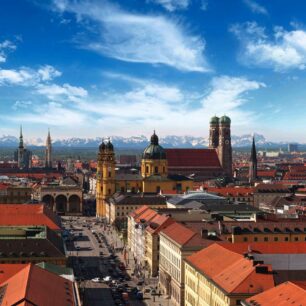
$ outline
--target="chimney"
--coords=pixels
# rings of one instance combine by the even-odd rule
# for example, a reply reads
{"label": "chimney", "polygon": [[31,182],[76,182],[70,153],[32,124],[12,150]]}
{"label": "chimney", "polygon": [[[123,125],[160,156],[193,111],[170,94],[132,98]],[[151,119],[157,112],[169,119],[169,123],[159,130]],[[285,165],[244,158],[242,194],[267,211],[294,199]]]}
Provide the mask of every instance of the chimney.
{"label": "chimney", "polygon": [[208,237],[208,230],[206,229],[202,229],[201,237],[207,239]]}
{"label": "chimney", "polygon": [[255,268],[256,273],[264,274],[268,274],[268,266],[264,266],[261,265],[257,266]]}

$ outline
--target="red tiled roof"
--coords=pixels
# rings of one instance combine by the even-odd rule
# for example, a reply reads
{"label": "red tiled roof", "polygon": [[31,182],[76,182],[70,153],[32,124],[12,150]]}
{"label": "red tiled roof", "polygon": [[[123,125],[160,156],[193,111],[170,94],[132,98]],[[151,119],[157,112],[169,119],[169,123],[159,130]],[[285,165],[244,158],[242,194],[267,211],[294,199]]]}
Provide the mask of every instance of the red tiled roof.
{"label": "red tiled roof", "polygon": [[196,233],[183,225],[179,223],[175,222],[174,223],[170,225],[161,231],[161,233],[162,233],[180,245],[185,245],[190,239],[196,235]]}
{"label": "red tiled roof", "polygon": [[305,283],[291,282],[285,282],[275,287],[258,294],[251,297],[246,300],[245,305],[251,305],[270,306],[274,305],[281,306],[293,305],[297,305],[301,306],[306,305],[306,289]]}
{"label": "red tiled roof", "polygon": [[27,264],[0,264],[0,284],[10,278],[14,275],[21,270],[26,267]]}
{"label": "red tiled roof", "polygon": [[157,214],[151,221],[149,225],[147,226],[146,231],[147,231],[152,234],[155,234],[159,232],[163,229],[175,222],[171,217],[164,215]]}
{"label": "red tiled roof", "polygon": [[192,167],[201,168],[221,168],[217,153],[215,149],[165,149],[168,162],[168,167],[176,167],[189,168],[187,167],[194,168]]}
{"label": "red tiled roof", "polygon": [[[210,278],[220,287],[229,293],[241,293],[254,294],[270,288],[274,286],[273,274],[262,274],[256,272],[256,268],[251,260],[245,258],[241,255],[223,248],[223,246],[217,244],[213,244],[205,248],[187,257],[186,261],[199,271]],[[271,271],[271,267],[267,265],[268,271]]]}
{"label": "red tiled roof", "polygon": [[40,305],[49,306],[58,305],[56,306],[76,305],[74,295],[72,282],[35,265],[29,264],[10,278],[0,284],[0,286],[6,286],[3,299],[1,305],[19,305],[23,302],[30,305]]}
{"label": "red tiled roof", "polygon": [[274,178],[276,175],[277,171],[275,170],[258,170],[257,172],[257,176],[260,177],[270,177]]}
{"label": "red tiled roof", "polygon": [[53,230],[60,230],[60,218],[47,207],[43,204],[0,204],[0,226],[7,226],[30,225],[44,225],[48,227]]}
{"label": "red tiled roof", "polygon": [[253,253],[262,254],[306,254],[306,243],[302,242],[273,242],[275,243],[255,242],[250,243],[244,242],[239,242],[241,243],[236,243],[222,244],[222,247],[233,252],[240,254],[244,254],[249,252]]}
{"label": "red tiled roof", "polygon": [[134,218],[139,215],[143,213],[145,211],[149,209],[151,209],[146,205],[144,205],[138,208],[134,211],[129,214],[130,216]]}
{"label": "red tiled roof", "polygon": [[215,193],[219,195],[226,196],[246,196],[250,195],[254,193],[254,188],[244,187],[208,187],[205,189],[209,192]]}

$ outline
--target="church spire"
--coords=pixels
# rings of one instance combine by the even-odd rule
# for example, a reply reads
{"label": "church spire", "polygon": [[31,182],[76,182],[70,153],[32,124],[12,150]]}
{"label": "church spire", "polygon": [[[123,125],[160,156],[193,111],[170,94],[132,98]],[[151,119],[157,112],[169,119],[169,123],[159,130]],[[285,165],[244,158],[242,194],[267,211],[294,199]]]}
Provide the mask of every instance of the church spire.
{"label": "church spire", "polygon": [[50,133],[50,129],[48,129],[48,133],[46,141],[45,158],[45,167],[48,168],[52,168],[52,145]]}
{"label": "church spire", "polygon": [[22,125],[20,127],[20,131],[19,144],[19,148],[23,148],[24,146],[23,140]]}
{"label": "church spire", "polygon": [[249,163],[249,181],[250,183],[254,182],[257,178],[257,156],[255,142],[255,137],[253,136],[251,152]]}

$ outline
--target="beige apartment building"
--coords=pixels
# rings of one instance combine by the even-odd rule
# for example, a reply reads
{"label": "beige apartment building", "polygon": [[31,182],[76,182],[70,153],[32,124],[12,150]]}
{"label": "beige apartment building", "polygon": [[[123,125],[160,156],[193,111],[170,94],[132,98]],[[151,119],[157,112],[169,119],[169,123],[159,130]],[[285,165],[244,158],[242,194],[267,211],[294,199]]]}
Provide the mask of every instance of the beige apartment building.
{"label": "beige apartment building", "polygon": [[174,222],[160,232],[159,275],[159,285],[162,291],[162,293],[167,295],[174,305],[179,306],[184,306],[184,296],[185,270],[184,259],[188,256],[201,249],[210,243],[209,241],[202,239],[200,235],[181,224]]}
{"label": "beige apartment building", "polygon": [[214,244],[186,258],[185,265],[185,306],[228,306],[241,305],[241,301],[254,295],[274,287],[274,281],[271,266],[258,263],[251,258],[247,258],[242,255],[229,250],[218,244]]}

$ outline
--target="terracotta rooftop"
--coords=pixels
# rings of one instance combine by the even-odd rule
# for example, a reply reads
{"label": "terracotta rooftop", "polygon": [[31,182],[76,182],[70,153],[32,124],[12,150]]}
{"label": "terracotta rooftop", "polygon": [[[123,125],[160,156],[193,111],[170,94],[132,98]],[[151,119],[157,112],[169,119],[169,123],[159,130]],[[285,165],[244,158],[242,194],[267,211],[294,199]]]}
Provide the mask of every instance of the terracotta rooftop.
{"label": "terracotta rooftop", "polygon": [[214,241],[209,241],[205,239],[202,239],[200,235],[189,228],[179,223],[175,222],[173,223],[162,230],[161,233],[165,236],[169,238],[176,243],[181,246],[188,247],[197,247],[210,245]]}
{"label": "terracotta rooftop", "polygon": [[306,305],[306,282],[301,283],[297,282],[285,282],[275,287],[253,296],[247,299],[247,300],[241,303],[246,306],[269,306],[273,305],[282,306],[293,305],[302,306]]}
{"label": "terracotta rooftop", "polygon": [[168,167],[179,167],[186,168],[190,167],[191,168],[195,167],[199,169],[208,167],[213,168],[221,168],[221,166],[215,149],[165,149],[167,157],[168,163]]}
{"label": "terracotta rooftop", "polygon": [[231,251],[218,244],[213,244],[199,251],[186,258],[186,262],[192,266],[201,273],[203,274],[228,293],[235,294],[241,293],[254,294],[261,292],[274,286],[273,276],[271,272],[271,267],[267,265],[259,265],[265,272],[259,273],[258,265],[253,265],[253,261],[244,258],[244,256]]}
{"label": "terracotta rooftop", "polygon": [[206,189],[208,192],[215,193],[219,195],[226,196],[236,196],[234,197],[241,196],[248,196],[254,193],[254,188],[246,187],[207,187]]}
{"label": "terracotta rooftop", "polygon": [[55,306],[53,305],[61,306],[76,305],[74,295],[72,282],[35,265],[29,264],[18,272],[0,284],[0,287],[4,288],[4,293],[1,305],[34,305]]}
{"label": "terracotta rooftop", "polygon": [[275,243],[255,242],[250,243],[244,242],[240,242],[237,243],[222,244],[222,247],[230,251],[240,254],[250,253],[265,254],[306,254],[306,242],[273,242]]}
{"label": "terracotta rooftop", "polygon": [[60,218],[47,207],[43,204],[0,204],[0,212],[1,210],[0,219],[0,226],[18,226],[25,225],[23,226],[34,225],[44,225],[48,227],[53,230],[61,230],[61,223]]}
{"label": "terracotta rooftop", "polygon": [[158,233],[159,232],[164,228],[170,225],[175,222],[171,217],[164,215],[157,214],[151,221],[149,225],[147,226],[146,231],[152,234]]}

